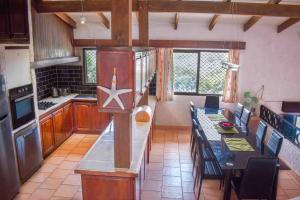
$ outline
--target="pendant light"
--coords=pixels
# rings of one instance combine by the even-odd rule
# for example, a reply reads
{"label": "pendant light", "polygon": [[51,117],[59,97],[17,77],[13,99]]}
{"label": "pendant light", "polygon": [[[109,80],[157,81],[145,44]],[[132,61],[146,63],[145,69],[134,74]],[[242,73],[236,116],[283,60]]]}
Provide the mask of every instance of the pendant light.
{"label": "pendant light", "polygon": [[81,11],[80,22],[81,24],[85,24],[86,22],[86,18],[83,14],[83,0],[81,0]]}

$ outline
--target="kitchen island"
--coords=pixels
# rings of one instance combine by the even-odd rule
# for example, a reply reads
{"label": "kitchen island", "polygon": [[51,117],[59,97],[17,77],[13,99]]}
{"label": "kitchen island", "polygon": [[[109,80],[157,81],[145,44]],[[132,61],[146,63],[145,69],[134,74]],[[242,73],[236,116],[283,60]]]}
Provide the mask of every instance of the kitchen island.
{"label": "kitchen island", "polygon": [[151,136],[154,118],[156,101],[155,97],[149,97],[148,103],[152,110],[150,122],[145,123],[141,123],[134,120],[136,109],[133,110],[132,133],[132,153],[131,166],[127,169],[115,168],[114,157],[114,130],[113,121],[109,124],[102,134],[81,161],[75,170],[75,173],[81,174],[83,198],[86,199],[95,199],[99,200],[104,199],[106,200],[113,199],[111,200],[126,199],[130,200],[135,199],[140,199],[141,192],[140,192],[142,181],[145,175],[145,166],[148,159],[151,143]]}

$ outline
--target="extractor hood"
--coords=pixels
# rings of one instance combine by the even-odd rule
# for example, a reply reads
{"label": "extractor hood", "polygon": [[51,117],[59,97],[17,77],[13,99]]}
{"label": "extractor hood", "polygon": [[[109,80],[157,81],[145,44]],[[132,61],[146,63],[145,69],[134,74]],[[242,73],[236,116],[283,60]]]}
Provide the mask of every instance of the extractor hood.
{"label": "extractor hood", "polygon": [[79,57],[74,56],[70,56],[68,57],[64,57],[54,58],[39,60],[32,63],[32,67],[35,68],[40,68],[50,66],[58,65],[62,64],[78,62],[80,60]]}

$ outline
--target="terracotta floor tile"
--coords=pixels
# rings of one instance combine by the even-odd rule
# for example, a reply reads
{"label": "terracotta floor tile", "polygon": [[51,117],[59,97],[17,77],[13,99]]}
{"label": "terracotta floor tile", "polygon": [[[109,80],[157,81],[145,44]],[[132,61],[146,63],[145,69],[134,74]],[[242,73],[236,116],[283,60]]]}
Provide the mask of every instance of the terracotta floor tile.
{"label": "terracotta floor tile", "polygon": [[45,181],[45,179],[52,173],[48,172],[37,172],[28,180],[31,182],[40,182],[40,183]]}
{"label": "terracotta floor tile", "polygon": [[51,156],[45,160],[45,163],[58,165],[66,158],[63,156]]}
{"label": "terracotta floor tile", "polygon": [[174,160],[164,159],[164,167],[180,167],[180,161],[178,160]]}
{"label": "terracotta floor tile", "polygon": [[78,186],[66,185],[61,185],[56,191],[54,194],[55,197],[65,197],[70,198],[74,197],[77,192],[78,188]]}
{"label": "terracotta floor tile", "polygon": [[75,168],[78,164],[78,162],[67,161],[63,161],[58,167],[60,169],[71,169],[71,170],[75,169]]}
{"label": "terracotta floor tile", "polygon": [[32,200],[46,200],[50,199],[53,194],[55,191],[56,190],[42,189],[38,189],[36,190],[32,193],[32,194],[30,198]]}
{"label": "terracotta floor tile", "polygon": [[163,186],[168,186],[181,187],[181,177],[169,176],[163,176]]}
{"label": "terracotta floor tile", "polygon": [[286,195],[287,193],[288,198],[291,198],[300,197],[300,189],[295,189],[297,190],[285,190]]}
{"label": "terracotta floor tile", "polygon": [[150,155],[150,162],[162,163],[164,159],[165,158],[161,155]]}
{"label": "terracotta floor tile", "polygon": [[64,179],[67,175],[72,174],[73,170],[61,169],[57,169],[53,171],[53,173],[48,177],[52,178],[55,178]]}
{"label": "terracotta floor tile", "polygon": [[144,190],[151,191],[156,191],[160,192],[161,190],[162,185],[162,181],[161,181],[145,180],[142,187],[143,192]]}
{"label": "terracotta floor tile", "polygon": [[40,167],[39,172],[45,172],[50,173],[54,171],[57,167],[59,165],[54,164],[46,163],[44,164],[43,164],[41,168]]}
{"label": "terracotta floor tile", "polygon": [[76,148],[71,151],[70,153],[74,154],[78,154],[82,155],[86,154],[86,152],[90,149],[85,147],[79,147],[81,148]]}
{"label": "terracotta floor tile", "polygon": [[21,186],[20,191],[20,193],[30,193],[30,194],[32,193],[39,187],[40,183],[33,182],[29,182],[29,181],[25,183]]}
{"label": "terracotta floor tile", "polygon": [[13,199],[16,200],[28,200],[30,198],[31,194],[24,194],[20,193]]}
{"label": "terracotta floor tile", "polygon": [[78,190],[72,199],[73,200],[82,200],[83,199],[82,194],[83,193],[79,191]]}
{"label": "terracotta floor tile", "polygon": [[185,181],[183,182],[182,183],[182,188],[183,192],[187,192],[190,193],[194,192],[193,185],[194,187],[194,182],[192,181]]}
{"label": "terracotta floor tile", "polygon": [[[183,200],[196,200],[196,197],[194,193],[192,191],[191,193],[183,192]],[[201,198],[199,199],[201,200]],[[204,198],[202,199],[204,200]]]}
{"label": "terracotta floor tile", "polygon": [[191,172],[181,172],[181,175],[182,181],[194,181],[194,178]]}
{"label": "terracotta floor tile", "polygon": [[68,151],[69,149],[69,151],[74,149],[77,145],[78,144],[69,144],[63,143],[59,148],[59,150],[64,150]]}
{"label": "terracotta floor tile", "polygon": [[162,197],[165,198],[181,199],[182,199],[182,191],[181,187],[171,187],[165,186],[163,187],[162,188]]}
{"label": "terracotta floor tile", "polygon": [[53,156],[67,156],[70,152],[70,150],[64,150],[58,149],[51,154]]}
{"label": "terracotta floor tile", "polygon": [[142,196],[142,200],[160,200],[161,198],[161,192],[159,191],[160,192],[156,191],[142,191],[141,198]]}
{"label": "terracotta floor tile", "polygon": [[285,190],[290,189],[299,189],[300,187],[300,185],[292,179],[279,179],[279,182],[278,183],[281,188]]}
{"label": "terracotta floor tile", "polygon": [[68,161],[78,162],[82,159],[83,155],[77,154],[70,154],[63,160]]}
{"label": "terracotta floor tile", "polygon": [[170,176],[176,176],[180,177],[181,176],[181,172],[179,166],[178,168],[172,167],[166,167],[166,165],[163,169],[163,175]]}
{"label": "terracotta floor tile", "polygon": [[81,176],[77,174],[72,175],[74,174],[70,175],[69,174],[65,180],[64,180],[63,184],[70,185],[79,185],[77,186],[81,185]]}
{"label": "terracotta floor tile", "polygon": [[146,173],[146,179],[149,180],[153,180],[162,181],[163,173],[161,170],[147,170]]}
{"label": "terracotta floor tile", "polygon": [[87,142],[83,142],[81,141],[80,143],[76,145],[76,148],[90,148],[93,144],[94,143]]}
{"label": "terracotta floor tile", "polygon": [[175,160],[179,160],[179,154],[177,153],[165,153],[164,155],[164,159]]}
{"label": "terracotta floor tile", "polygon": [[62,184],[63,180],[64,179],[54,178],[47,178],[40,186],[40,188],[51,189],[58,189],[58,187]]}
{"label": "terracotta floor tile", "polygon": [[186,172],[192,172],[193,165],[191,164],[181,164],[180,168],[181,166],[181,171]]}
{"label": "terracotta floor tile", "polygon": [[163,164],[161,163],[150,163],[146,166],[146,170],[163,170]]}

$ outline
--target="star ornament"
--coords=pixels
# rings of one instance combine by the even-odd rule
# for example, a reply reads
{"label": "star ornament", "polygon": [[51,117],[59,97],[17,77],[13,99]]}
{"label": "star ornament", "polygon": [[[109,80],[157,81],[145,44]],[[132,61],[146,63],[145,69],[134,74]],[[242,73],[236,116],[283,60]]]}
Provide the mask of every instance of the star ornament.
{"label": "star ornament", "polygon": [[117,80],[116,73],[116,68],[114,68],[114,74],[112,78],[112,83],[111,88],[107,88],[102,86],[97,86],[97,88],[98,88],[109,95],[107,99],[105,101],[103,105],[104,109],[110,102],[112,102],[114,99],[123,111],[125,109],[123,103],[120,98],[119,95],[127,93],[132,92],[132,89],[121,89],[117,90],[116,87],[116,78]]}

